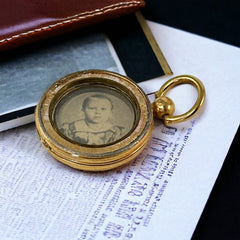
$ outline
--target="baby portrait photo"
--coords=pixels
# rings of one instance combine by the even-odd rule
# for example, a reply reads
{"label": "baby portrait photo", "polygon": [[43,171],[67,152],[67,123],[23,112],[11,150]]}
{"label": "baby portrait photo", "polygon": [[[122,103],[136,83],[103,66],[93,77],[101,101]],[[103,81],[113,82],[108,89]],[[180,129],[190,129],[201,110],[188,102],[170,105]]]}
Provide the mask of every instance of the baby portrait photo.
{"label": "baby portrait photo", "polygon": [[99,87],[97,89],[90,87],[92,88],[82,89],[78,90],[64,98],[57,108],[55,118],[57,126],[61,133],[72,140],[81,144],[97,146],[98,145],[106,145],[114,143],[128,134],[133,127],[135,120],[135,116],[134,109],[129,100],[121,95],[121,94],[112,90]]}

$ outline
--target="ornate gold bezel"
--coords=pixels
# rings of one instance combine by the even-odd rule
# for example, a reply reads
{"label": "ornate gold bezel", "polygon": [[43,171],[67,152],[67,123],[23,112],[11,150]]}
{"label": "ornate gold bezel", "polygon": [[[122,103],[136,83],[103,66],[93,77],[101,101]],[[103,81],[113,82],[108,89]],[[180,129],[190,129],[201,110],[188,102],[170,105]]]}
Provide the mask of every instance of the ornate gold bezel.
{"label": "ornate gold bezel", "polygon": [[[52,156],[63,163],[78,169],[90,171],[100,171],[112,169],[127,163],[136,157],[143,149],[149,140],[153,126],[153,116],[150,102],[141,88],[137,85],[129,78],[116,73],[100,70],[89,70],[74,73],[66,76],[54,83],[44,94],[41,98],[36,108],[35,113],[36,128],[42,143]],[[87,87],[101,86],[101,88],[108,88],[119,93],[132,104],[135,114],[135,118],[133,126],[130,132],[122,138],[110,144],[95,146],[90,146],[75,142],[66,137],[59,131],[55,121],[55,115],[57,106],[63,98],[76,89],[87,88]]]}

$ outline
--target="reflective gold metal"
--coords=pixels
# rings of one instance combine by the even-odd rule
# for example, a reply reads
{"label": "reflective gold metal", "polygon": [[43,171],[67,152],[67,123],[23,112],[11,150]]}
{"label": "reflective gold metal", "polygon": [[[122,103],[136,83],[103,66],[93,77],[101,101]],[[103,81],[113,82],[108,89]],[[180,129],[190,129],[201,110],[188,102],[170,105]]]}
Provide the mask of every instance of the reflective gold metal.
{"label": "reflective gold metal", "polygon": [[[152,105],[153,106],[154,116],[155,116],[163,120],[166,125],[174,123],[177,123],[185,121],[195,116],[202,106],[205,100],[205,90],[204,86],[201,81],[197,78],[193,76],[189,75],[181,75],[176,77],[172,78],[165,83],[164,83],[160,89],[160,90],[155,93],[156,100],[155,101]],[[167,98],[165,96],[168,91],[174,87],[181,84],[190,84],[197,88],[198,94],[197,100],[191,109],[185,113],[177,116],[173,116],[174,108],[174,104],[171,99]]]}
{"label": "reflective gold metal", "polygon": [[[165,124],[180,122],[187,120],[195,115],[203,104],[205,97],[205,92],[203,84],[196,77],[185,75],[175,77],[166,82],[155,94],[156,98],[155,102],[151,105],[148,98],[140,87],[129,78],[116,73],[100,70],[87,70],[68,75],[55,82],[42,96],[35,110],[35,121],[38,134],[43,145],[52,156],[61,162],[71,167],[82,170],[93,171],[102,171],[112,169],[123,165],[132,160],[140,154],[146,145],[151,135],[153,127],[153,110],[155,117],[163,119]],[[174,102],[164,95],[172,88],[182,83],[189,83],[196,87],[198,91],[198,97],[196,102],[192,108],[187,112],[178,116],[173,116],[174,110]]]}
{"label": "reflective gold metal", "polygon": [[173,101],[169,98],[165,96],[161,96],[163,97],[158,97],[152,104],[153,109],[154,117],[161,119],[165,116],[168,115],[172,115],[174,113],[175,109],[175,105]]}
{"label": "reflective gold metal", "polygon": [[40,100],[35,111],[35,121],[39,137],[43,145],[52,156],[63,163],[77,169],[91,171],[100,171],[112,169],[127,163],[139,155],[144,148],[150,138],[153,126],[153,117],[151,105],[147,97],[140,87],[128,78],[119,74],[107,71],[97,70],[89,70],[71,74],[55,82],[45,93]]}

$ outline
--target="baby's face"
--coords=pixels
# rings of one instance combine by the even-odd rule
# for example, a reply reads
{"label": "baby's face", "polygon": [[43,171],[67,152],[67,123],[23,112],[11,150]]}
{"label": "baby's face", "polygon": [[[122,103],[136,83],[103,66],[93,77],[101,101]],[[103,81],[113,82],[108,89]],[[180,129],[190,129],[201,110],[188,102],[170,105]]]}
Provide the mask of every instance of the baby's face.
{"label": "baby's face", "polygon": [[95,98],[91,98],[85,108],[85,114],[86,120],[92,123],[102,123],[106,121],[110,118],[111,114],[111,108],[112,108],[111,104],[108,99]]}

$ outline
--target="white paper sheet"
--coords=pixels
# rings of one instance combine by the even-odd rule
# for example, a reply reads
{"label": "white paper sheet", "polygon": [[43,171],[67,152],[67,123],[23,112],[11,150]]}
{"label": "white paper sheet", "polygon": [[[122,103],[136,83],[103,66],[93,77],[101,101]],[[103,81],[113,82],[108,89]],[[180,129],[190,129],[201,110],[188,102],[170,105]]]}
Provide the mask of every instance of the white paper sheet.
{"label": "white paper sheet", "polygon": [[[205,86],[206,92],[206,102],[204,108],[196,118],[196,122],[189,141],[182,156],[182,160],[179,164],[171,183],[168,187],[165,197],[147,229],[137,233],[136,239],[146,239],[150,232],[157,240],[160,235],[162,239],[190,239],[223,163],[225,157],[239,125],[240,111],[240,82],[238,78],[240,71],[239,65],[240,61],[240,49],[236,47],[225,44],[166,26],[152,22],[148,22],[151,29],[166,58],[174,73],[174,76],[185,74],[190,74],[199,78]],[[194,100],[194,91],[188,86],[183,86],[175,89],[168,95],[174,98],[177,108],[177,112],[183,112],[190,107]],[[157,89],[160,81],[157,79],[150,82],[146,82],[141,85],[146,91],[152,92]],[[169,78],[164,76],[163,82]]]}
{"label": "white paper sheet", "polygon": [[[34,125],[0,133],[0,231],[1,239],[96,239],[181,239],[190,239],[221,167],[237,128],[240,115],[239,102],[239,82],[236,77],[240,74],[238,66],[240,58],[239,49],[234,47],[191,34],[161,25],[148,22],[159,44],[175,75],[184,74],[191,74],[201,79],[206,88],[207,100],[204,109],[193,120],[171,127],[166,127],[157,121],[151,140],[141,155],[130,164],[120,169],[101,173],[88,173],[72,169],[58,162],[49,155],[41,145],[38,139]],[[175,100],[178,114],[191,106],[197,95],[191,86],[178,87],[169,94]],[[147,93],[157,90],[169,77],[165,77],[140,84]]]}

